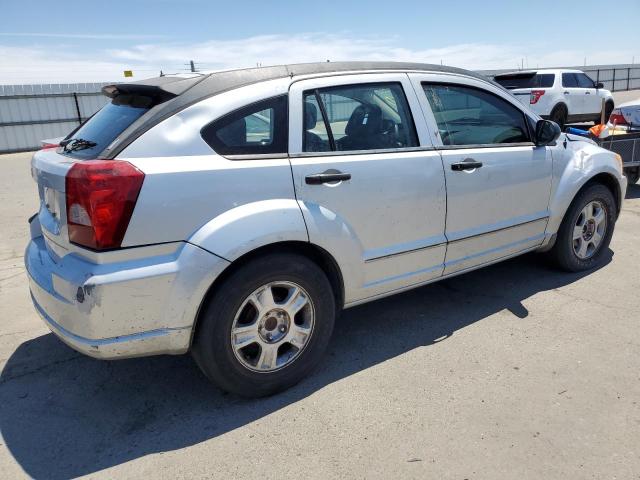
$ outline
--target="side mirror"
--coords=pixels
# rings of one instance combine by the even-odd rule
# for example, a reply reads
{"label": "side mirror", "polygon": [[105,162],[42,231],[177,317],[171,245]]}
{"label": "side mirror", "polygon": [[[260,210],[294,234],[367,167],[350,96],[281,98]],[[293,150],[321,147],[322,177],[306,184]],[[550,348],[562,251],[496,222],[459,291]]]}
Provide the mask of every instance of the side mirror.
{"label": "side mirror", "polygon": [[555,122],[548,120],[539,120],[536,125],[535,138],[535,146],[545,146],[549,145],[554,144],[560,135],[561,131],[560,127]]}
{"label": "side mirror", "polygon": [[602,82],[598,82],[595,86],[596,89],[600,89],[604,88],[604,84]]}

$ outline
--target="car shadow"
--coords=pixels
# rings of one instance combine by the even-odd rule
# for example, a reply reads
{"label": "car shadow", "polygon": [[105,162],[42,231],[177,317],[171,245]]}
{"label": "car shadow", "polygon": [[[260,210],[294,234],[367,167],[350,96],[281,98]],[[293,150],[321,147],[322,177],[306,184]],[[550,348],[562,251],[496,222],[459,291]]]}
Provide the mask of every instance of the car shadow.
{"label": "car shadow", "polygon": [[[504,317],[508,322],[526,320],[529,312],[522,302],[533,295],[572,283],[587,274],[571,274],[554,270],[541,255],[531,254],[467,274],[347,310],[341,316],[324,362],[310,377],[292,389],[269,398],[248,400],[223,393],[207,381],[188,356],[144,358],[110,362],[95,360],[75,353],[50,334],[23,342],[8,360],[0,377],[0,426],[5,445],[25,472],[33,478],[65,479],[93,473],[152,453],[176,450],[220,436],[298,401],[334,382],[417,348],[444,341],[461,329],[504,309],[510,310],[516,317]],[[605,264],[611,261],[612,253],[609,249]]]}

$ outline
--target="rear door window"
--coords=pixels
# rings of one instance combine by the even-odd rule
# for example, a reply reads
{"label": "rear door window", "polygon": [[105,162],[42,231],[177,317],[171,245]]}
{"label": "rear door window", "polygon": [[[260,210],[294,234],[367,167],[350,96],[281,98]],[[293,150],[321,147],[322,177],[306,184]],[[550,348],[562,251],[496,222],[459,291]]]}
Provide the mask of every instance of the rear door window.
{"label": "rear door window", "polygon": [[272,154],[286,154],[288,149],[287,96],[282,95],[254,103],[234,111],[207,125],[201,131],[201,135],[205,142],[217,153],[223,155],[249,155]]}
{"label": "rear door window", "polygon": [[150,97],[135,95],[119,95],[114,98],[73,133],[69,139],[65,139],[62,153],[75,158],[86,159],[94,159],[114,141],[119,135],[152,107],[153,101]]}
{"label": "rear door window", "polygon": [[303,151],[309,152],[320,151],[348,151],[392,149],[414,147],[418,146],[417,136],[409,108],[402,86],[398,83],[385,83],[383,84],[367,84],[333,87],[304,92],[303,112],[304,116]]}
{"label": "rear door window", "polygon": [[529,142],[530,137],[524,113],[506,100],[484,90],[457,85],[443,84],[422,84],[435,118],[443,144],[454,146],[507,144]]}
{"label": "rear door window", "polygon": [[562,76],[562,86],[568,88],[579,88],[578,80],[577,79],[575,74],[573,73],[563,73]]}

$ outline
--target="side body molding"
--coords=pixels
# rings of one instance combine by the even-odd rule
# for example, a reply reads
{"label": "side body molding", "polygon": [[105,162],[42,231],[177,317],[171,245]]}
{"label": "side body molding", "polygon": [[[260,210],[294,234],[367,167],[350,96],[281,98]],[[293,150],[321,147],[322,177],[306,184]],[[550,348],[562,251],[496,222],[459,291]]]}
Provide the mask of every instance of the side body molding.
{"label": "side body molding", "polygon": [[227,211],[211,220],[193,234],[188,241],[231,262],[248,253],[258,248],[274,243],[286,241],[309,241],[305,224],[299,207],[295,199],[271,199],[242,205]]}

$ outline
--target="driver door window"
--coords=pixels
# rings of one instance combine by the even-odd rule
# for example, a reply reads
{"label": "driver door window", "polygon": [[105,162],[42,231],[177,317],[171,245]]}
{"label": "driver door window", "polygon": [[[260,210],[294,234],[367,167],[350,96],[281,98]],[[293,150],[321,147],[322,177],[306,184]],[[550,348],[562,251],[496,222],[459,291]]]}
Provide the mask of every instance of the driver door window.
{"label": "driver door window", "polygon": [[304,152],[376,150],[418,147],[417,135],[401,84],[386,83],[384,84],[368,84],[334,87],[304,92],[303,107],[304,122],[303,147]]}
{"label": "driver door window", "polygon": [[522,143],[531,141],[524,113],[506,101],[484,90],[457,85],[435,84],[422,84],[436,121],[443,145],[459,146],[472,145],[493,145]]}

